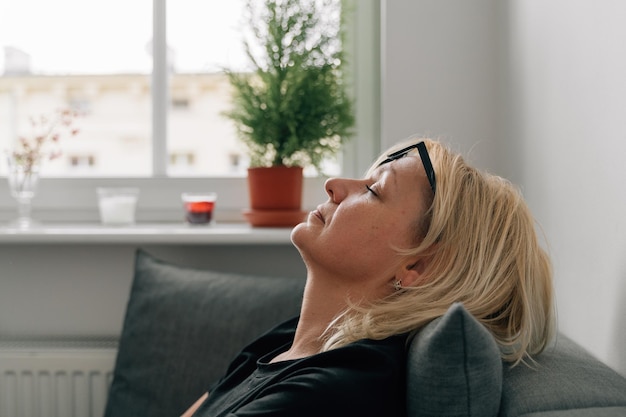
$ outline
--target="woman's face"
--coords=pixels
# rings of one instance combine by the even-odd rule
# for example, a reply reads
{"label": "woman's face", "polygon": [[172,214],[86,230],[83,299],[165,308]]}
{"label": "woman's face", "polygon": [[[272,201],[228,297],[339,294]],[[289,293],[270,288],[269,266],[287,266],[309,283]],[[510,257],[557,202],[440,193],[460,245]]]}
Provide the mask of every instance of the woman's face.
{"label": "woman's face", "polygon": [[329,199],[308,215],[307,221],[296,226],[292,233],[292,241],[300,251],[309,269],[324,272],[341,279],[363,282],[370,279],[386,279],[393,277],[402,260],[393,248],[406,248],[415,244],[415,223],[425,212],[424,189],[429,187],[424,170],[418,156],[413,154],[381,166],[372,172],[370,177],[363,179],[353,179],[335,178],[327,180],[325,186]]}

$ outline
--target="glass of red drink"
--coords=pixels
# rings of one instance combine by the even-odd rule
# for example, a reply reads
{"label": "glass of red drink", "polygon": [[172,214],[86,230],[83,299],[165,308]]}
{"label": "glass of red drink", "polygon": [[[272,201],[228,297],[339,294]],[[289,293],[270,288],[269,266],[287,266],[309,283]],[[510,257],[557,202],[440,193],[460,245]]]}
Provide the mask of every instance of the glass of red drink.
{"label": "glass of red drink", "polygon": [[207,224],[211,222],[214,208],[217,197],[217,194],[213,192],[208,192],[204,193],[200,192],[186,192],[181,195],[185,212],[185,219],[188,224]]}

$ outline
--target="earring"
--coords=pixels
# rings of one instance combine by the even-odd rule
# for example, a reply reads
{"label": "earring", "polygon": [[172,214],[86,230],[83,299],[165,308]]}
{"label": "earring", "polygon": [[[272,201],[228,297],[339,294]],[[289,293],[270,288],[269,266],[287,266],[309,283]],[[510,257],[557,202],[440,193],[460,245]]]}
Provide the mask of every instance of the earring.
{"label": "earring", "polygon": [[395,291],[398,291],[402,289],[402,282],[401,280],[397,280],[396,282],[395,280],[394,287]]}

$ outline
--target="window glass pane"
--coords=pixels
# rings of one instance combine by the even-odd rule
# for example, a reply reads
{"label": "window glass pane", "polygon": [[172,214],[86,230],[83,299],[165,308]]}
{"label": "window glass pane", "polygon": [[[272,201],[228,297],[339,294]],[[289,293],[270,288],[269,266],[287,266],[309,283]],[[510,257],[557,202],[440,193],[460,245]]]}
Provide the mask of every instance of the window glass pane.
{"label": "window glass pane", "polygon": [[147,0],[92,2],[80,0],[21,0],[0,2],[0,71],[0,151],[10,148],[18,136],[32,136],[28,118],[42,114],[48,114],[61,107],[70,107],[85,113],[76,123],[81,132],[76,137],[62,138],[62,156],[45,164],[43,174],[50,176],[145,176],[151,173],[151,94],[150,75],[152,68],[151,50],[152,28],[152,0]]}
{"label": "window glass pane", "polygon": [[[169,157],[168,174],[172,176],[245,176],[249,161],[246,148],[238,139],[233,122],[221,114],[230,107],[230,94],[229,83],[223,72],[224,68],[245,71],[252,69],[243,47],[243,33],[250,37],[249,22],[246,21],[245,0],[176,0],[167,2],[167,37],[170,71],[170,98],[168,128],[168,147]],[[338,158],[328,158],[323,165],[324,173],[336,176],[340,171]],[[305,170],[305,175],[317,175],[316,169],[309,167]],[[259,6],[265,0],[254,0]]]}
{"label": "window glass pane", "polygon": [[[89,2],[81,0],[22,0],[0,2],[0,152],[12,148],[20,136],[33,137],[29,119],[67,106],[85,113],[77,122],[78,136],[61,138],[62,156],[44,165],[43,175],[63,177],[116,176],[144,177],[152,174],[152,25],[152,0]],[[248,165],[247,151],[238,139],[232,122],[221,114],[230,104],[230,86],[222,71],[224,67],[241,70],[249,68],[242,46],[243,10],[246,0],[175,0],[166,3],[169,96],[167,130],[167,174],[173,176],[244,176]],[[329,160],[327,174],[338,170],[338,163]],[[0,162],[0,175],[6,166]]]}
{"label": "window glass pane", "polygon": [[248,165],[246,151],[237,138],[233,123],[221,114],[230,104],[229,82],[222,72],[223,68],[242,69],[246,61],[242,45],[241,32],[244,0],[176,0],[167,2],[167,40],[171,74],[170,81],[170,99],[168,129],[169,174],[175,176],[223,176],[244,176]]}

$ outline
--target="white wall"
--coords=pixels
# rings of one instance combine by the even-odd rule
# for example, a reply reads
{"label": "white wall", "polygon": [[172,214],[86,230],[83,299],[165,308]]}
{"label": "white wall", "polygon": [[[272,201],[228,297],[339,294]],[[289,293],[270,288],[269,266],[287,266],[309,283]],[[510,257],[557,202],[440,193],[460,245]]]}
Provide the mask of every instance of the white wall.
{"label": "white wall", "polygon": [[495,0],[450,1],[446,0],[390,0],[382,2],[383,21],[381,25],[382,39],[381,122],[383,148],[415,134],[435,136],[444,139],[479,165],[492,168],[496,160],[497,120],[494,116],[498,103],[497,29],[495,25]]}
{"label": "white wall", "polygon": [[45,243],[41,244],[0,244],[0,339],[58,338],[77,337],[114,337],[120,334],[133,276],[135,250],[140,247],[156,257],[183,266],[254,275],[281,276],[305,279],[306,272],[299,254],[293,245],[288,243],[272,245],[205,245],[147,244],[143,245],[94,243],[80,244]]}
{"label": "white wall", "polygon": [[[530,204],[544,227],[550,241],[555,265],[560,329],[626,375],[626,213],[626,2],[619,0],[511,0],[508,12],[509,30],[508,58],[511,90],[510,103],[512,129],[506,132],[519,143],[521,180]],[[508,155],[511,163],[515,163],[515,155]]]}
{"label": "white wall", "polygon": [[621,373],[626,374],[626,249],[626,51],[626,2],[618,0],[389,0],[383,2],[383,32],[382,127],[384,140],[389,143],[414,133],[440,135],[464,153],[473,148],[470,160],[521,185],[532,209],[545,231],[554,263],[560,329]]}

